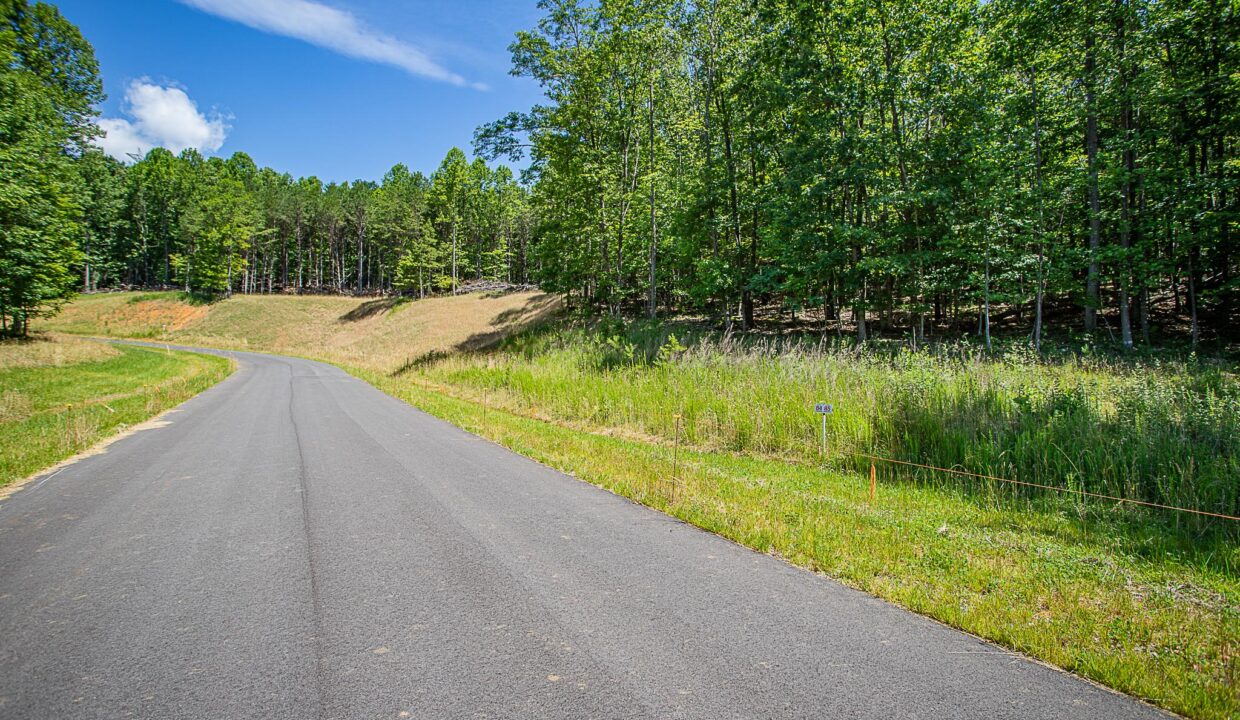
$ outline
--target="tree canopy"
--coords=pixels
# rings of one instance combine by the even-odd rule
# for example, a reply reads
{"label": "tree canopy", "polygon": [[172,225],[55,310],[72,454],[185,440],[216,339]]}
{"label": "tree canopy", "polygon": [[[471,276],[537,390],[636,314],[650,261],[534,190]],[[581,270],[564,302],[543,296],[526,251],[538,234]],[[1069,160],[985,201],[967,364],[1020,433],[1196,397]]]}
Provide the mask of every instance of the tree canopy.
{"label": "tree canopy", "polygon": [[129,167],[93,151],[81,159],[89,212],[86,257],[80,284],[85,291],[117,286],[176,288],[213,294],[273,292],[409,292],[421,294],[451,290],[461,283],[482,278],[525,282],[524,252],[533,224],[529,219],[528,193],[505,167],[493,169],[480,161],[469,162],[459,148],[449,152],[440,169],[429,178],[398,163],[378,182],[324,183],[317,178],[295,178],[268,168],[258,168],[247,154],[205,158],[191,148],[176,156],[158,147]]}
{"label": "tree canopy", "polygon": [[477,151],[489,157],[529,155],[538,231],[539,282],[596,308],[693,309],[752,328],[757,303],[780,312],[817,312],[825,324],[866,338],[875,328],[920,338],[931,328],[975,316],[978,332],[988,338],[994,306],[1016,316],[1038,344],[1049,308],[1071,327],[1116,331],[1125,346],[1150,338],[1154,317],[1186,326],[1193,337],[1234,327],[1238,303],[1237,246],[1240,19],[1236,4],[1209,0],[917,0],[853,0],[825,3],[694,0],[542,0],[539,26],[519,34],[512,46],[513,71],[542,85],[547,103],[485,125],[475,135]]}

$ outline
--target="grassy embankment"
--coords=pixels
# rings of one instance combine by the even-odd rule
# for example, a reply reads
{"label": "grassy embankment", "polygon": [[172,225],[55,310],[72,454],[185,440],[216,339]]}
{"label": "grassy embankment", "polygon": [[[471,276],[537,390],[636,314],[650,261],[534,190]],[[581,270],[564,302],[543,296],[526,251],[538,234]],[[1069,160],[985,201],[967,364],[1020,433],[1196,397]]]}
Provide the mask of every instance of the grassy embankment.
{"label": "grassy embankment", "polygon": [[56,331],[91,335],[161,340],[194,346],[259,351],[320,359],[344,365],[378,369],[393,368],[428,352],[478,349],[531,324],[559,306],[554,297],[534,292],[505,295],[479,294],[448,298],[433,298],[412,302],[390,299],[361,300],[337,296],[238,296],[211,304],[187,303],[179,292],[156,293],[111,293],[82,296],[40,326]]}
{"label": "grassy embankment", "polygon": [[0,342],[0,490],[81,451],[114,434],[142,422],[206,389],[229,374],[230,362],[222,358],[106,344],[53,334]]}
{"label": "grassy embankment", "polygon": [[[376,327],[354,338],[356,359],[346,361],[331,337],[356,330],[340,319],[304,331],[274,319],[308,314],[287,309],[295,298],[247,299],[226,311],[257,316],[266,338],[245,338],[247,346],[333,360],[393,395],[537,459],[762,551],[771,552],[894,602],[1192,717],[1225,718],[1240,714],[1240,553],[1232,535],[1195,521],[1169,519],[1155,512],[1046,496],[1019,498],[1007,487],[930,477],[882,477],[875,501],[844,451],[869,450],[1086,489],[1224,505],[1235,494],[1237,380],[1229,369],[1194,363],[1126,364],[1064,359],[1048,363],[1016,354],[990,361],[960,348],[934,356],[729,347],[694,341],[683,351],[654,329],[560,330],[522,334],[495,352],[450,352],[476,345],[479,326],[507,333],[548,309],[544,299],[509,297],[514,306],[495,312],[480,299],[425,300],[369,319]],[[65,317],[79,330],[125,325],[143,302],[112,297],[71,308]],[[811,400],[835,400],[829,463],[818,462]],[[686,418],[681,451],[671,447],[676,412]],[[443,339],[423,330],[433,314],[448,332]],[[191,341],[193,325],[169,333],[177,341]],[[223,314],[231,300],[209,310]]]}

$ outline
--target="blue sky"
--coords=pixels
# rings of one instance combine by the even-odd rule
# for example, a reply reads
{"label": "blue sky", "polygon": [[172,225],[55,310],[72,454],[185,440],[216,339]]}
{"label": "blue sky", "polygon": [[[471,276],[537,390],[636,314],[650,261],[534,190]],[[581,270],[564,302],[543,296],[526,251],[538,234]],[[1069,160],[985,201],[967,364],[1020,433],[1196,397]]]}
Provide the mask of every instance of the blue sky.
{"label": "blue sky", "polygon": [[514,110],[522,110],[539,101],[540,92],[531,80],[509,76],[510,58],[507,48],[517,31],[535,26],[539,14],[532,0],[64,0],[56,3],[66,17],[80,27],[99,58],[108,100],[101,106],[106,149],[119,156],[160,144],[176,151],[188,145],[224,157],[242,149],[259,164],[297,175],[316,175],[326,181],[378,179],[396,162],[430,173],[453,144],[469,152],[474,127]]}

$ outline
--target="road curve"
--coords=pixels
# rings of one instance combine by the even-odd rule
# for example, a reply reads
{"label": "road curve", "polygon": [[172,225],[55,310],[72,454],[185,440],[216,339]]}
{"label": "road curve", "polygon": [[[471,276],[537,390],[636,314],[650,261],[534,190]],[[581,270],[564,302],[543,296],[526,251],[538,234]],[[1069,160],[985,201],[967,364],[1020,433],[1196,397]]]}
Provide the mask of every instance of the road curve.
{"label": "road curve", "polygon": [[224,352],[239,361],[239,371],[167,416],[168,425],[135,434],[0,503],[0,718],[302,719],[389,718],[1041,718],[1167,718],[1141,703],[1084,682],[574,480],[420,412],[333,367],[301,359]]}

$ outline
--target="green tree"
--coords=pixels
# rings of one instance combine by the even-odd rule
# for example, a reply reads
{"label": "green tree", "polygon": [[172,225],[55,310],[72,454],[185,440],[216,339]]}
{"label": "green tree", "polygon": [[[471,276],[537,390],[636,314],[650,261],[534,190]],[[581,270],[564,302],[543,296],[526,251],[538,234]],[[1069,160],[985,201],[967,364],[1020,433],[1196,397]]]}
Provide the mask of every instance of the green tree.
{"label": "green tree", "polygon": [[30,317],[54,311],[78,283],[75,269],[81,255],[78,244],[83,234],[80,197],[84,189],[72,161],[93,137],[93,105],[103,98],[93,51],[77,29],[48,4],[6,0],[0,6],[3,16],[0,35],[0,143],[0,273],[0,331],[26,334]]}
{"label": "green tree", "polygon": [[127,189],[124,165],[97,150],[92,149],[81,156],[77,165],[84,187],[81,197],[84,222],[84,235],[81,242],[82,258],[82,290],[87,293],[120,280],[127,263],[127,245],[125,238],[131,227],[126,217]]}
{"label": "green tree", "polygon": [[430,204],[441,241],[449,247],[450,269],[450,288],[453,293],[457,291],[461,271],[468,272],[468,255],[460,252],[463,232],[476,191],[471,178],[470,165],[462,150],[453,147],[431,177],[430,194]]}
{"label": "green tree", "polygon": [[395,287],[402,291],[416,291],[421,298],[429,291],[432,277],[437,272],[440,259],[435,243],[434,232],[427,219],[427,197],[430,182],[420,173],[411,173],[405,165],[399,164],[390,169],[372,196],[370,210],[372,234],[396,259],[392,280]]}

